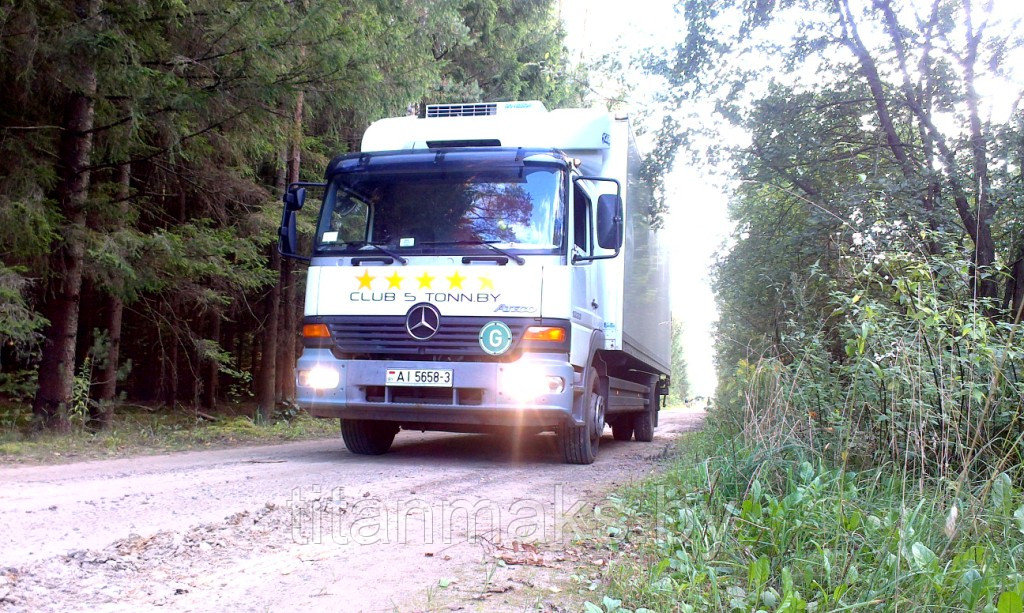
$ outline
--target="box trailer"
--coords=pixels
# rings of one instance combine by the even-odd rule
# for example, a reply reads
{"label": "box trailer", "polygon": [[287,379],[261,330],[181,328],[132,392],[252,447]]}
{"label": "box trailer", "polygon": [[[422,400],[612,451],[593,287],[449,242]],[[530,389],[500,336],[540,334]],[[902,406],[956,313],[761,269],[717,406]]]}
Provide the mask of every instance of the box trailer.
{"label": "box trailer", "polygon": [[[360,152],[338,156],[327,166],[324,183],[289,185],[279,235],[282,255],[309,260],[302,351],[296,369],[298,401],[314,416],[340,418],[344,443],[354,454],[386,453],[399,429],[466,431],[556,431],[567,463],[593,463],[606,423],[617,440],[651,441],[670,373],[670,320],[668,300],[668,264],[663,241],[647,219],[652,190],[640,175],[640,159],[627,117],[589,109],[546,110],[539,101],[430,105],[423,117],[388,118],[373,123],[365,133]],[[310,256],[296,254],[295,218],[311,185],[325,190]]]}

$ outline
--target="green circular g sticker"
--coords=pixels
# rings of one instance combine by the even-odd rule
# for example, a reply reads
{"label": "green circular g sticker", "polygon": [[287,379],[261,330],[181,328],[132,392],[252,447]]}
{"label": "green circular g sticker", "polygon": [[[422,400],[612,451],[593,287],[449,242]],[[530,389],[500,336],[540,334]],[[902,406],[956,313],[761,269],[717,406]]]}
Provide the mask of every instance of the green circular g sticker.
{"label": "green circular g sticker", "polygon": [[482,349],[489,355],[499,355],[505,353],[512,346],[513,336],[511,330],[506,324],[500,321],[491,321],[483,326],[479,334],[479,343]]}

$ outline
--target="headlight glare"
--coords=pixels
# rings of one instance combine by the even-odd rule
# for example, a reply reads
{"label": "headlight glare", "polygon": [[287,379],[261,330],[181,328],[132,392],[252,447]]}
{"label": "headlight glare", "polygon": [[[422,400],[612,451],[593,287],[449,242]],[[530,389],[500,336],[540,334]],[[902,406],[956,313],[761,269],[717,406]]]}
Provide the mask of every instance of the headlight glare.
{"label": "headlight glare", "polygon": [[543,395],[561,393],[565,387],[565,380],[560,376],[548,374],[544,368],[535,364],[512,364],[505,367],[501,379],[501,387],[504,394],[518,402],[530,402]]}
{"label": "headlight glare", "polygon": [[298,372],[298,382],[300,387],[310,387],[314,389],[332,389],[337,388],[340,382],[340,375],[338,371],[332,367],[321,365],[317,365],[309,370],[303,370]]}

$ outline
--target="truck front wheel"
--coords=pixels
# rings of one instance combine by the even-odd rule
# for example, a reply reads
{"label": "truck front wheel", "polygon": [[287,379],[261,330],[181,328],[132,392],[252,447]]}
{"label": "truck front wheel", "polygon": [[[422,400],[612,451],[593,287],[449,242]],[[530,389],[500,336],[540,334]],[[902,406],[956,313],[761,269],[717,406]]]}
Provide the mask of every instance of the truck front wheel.
{"label": "truck front wheel", "polygon": [[344,442],[349,451],[355,454],[366,455],[379,455],[388,451],[399,429],[398,424],[392,422],[369,420],[347,419],[340,419],[341,431]]}
{"label": "truck front wheel", "polygon": [[559,435],[565,462],[572,464],[592,464],[596,458],[600,440],[605,424],[605,396],[602,392],[601,384],[597,372],[592,372],[588,389],[581,400],[584,404],[584,425],[578,426],[572,423],[565,424],[560,428]]}

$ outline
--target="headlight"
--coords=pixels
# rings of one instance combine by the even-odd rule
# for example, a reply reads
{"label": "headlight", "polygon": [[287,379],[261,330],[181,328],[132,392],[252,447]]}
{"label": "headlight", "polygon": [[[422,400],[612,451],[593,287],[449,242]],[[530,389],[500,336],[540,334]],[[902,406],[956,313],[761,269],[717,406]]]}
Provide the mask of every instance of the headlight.
{"label": "headlight", "polygon": [[547,374],[544,368],[535,364],[525,363],[521,364],[511,364],[504,367],[500,383],[503,393],[507,396],[519,402],[530,402],[543,395],[561,393],[565,387],[565,381],[561,376]]}
{"label": "headlight", "polygon": [[330,389],[337,388],[340,382],[340,375],[338,371],[331,367],[320,365],[316,365],[312,369],[298,372],[298,384],[302,387],[310,387],[316,389]]}

